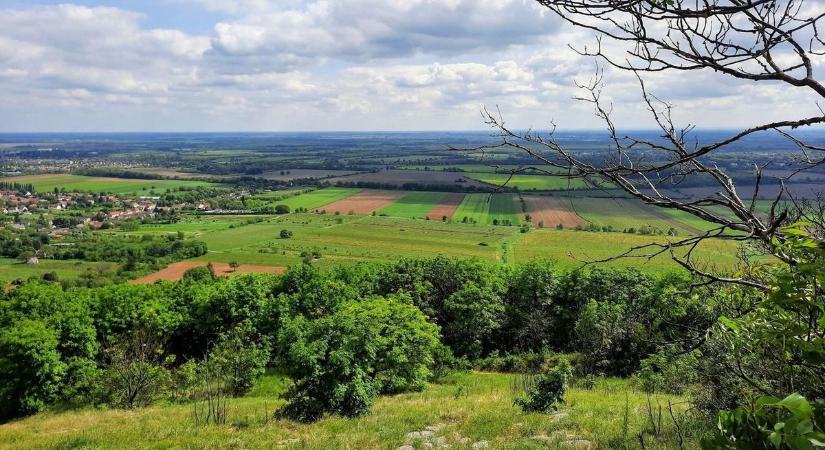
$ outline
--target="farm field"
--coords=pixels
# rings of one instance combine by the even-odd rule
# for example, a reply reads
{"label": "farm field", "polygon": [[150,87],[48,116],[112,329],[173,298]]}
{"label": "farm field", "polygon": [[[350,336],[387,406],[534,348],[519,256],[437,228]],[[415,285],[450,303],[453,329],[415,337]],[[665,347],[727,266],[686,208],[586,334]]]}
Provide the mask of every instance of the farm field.
{"label": "farm field", "polygon": [[[187,270],[197,267],[207,266],[210,262],[196,261],[183,261],[174,263],[159,271],[143,277],[130,281],[130,284],[150,284],[160,280],[169,281],[177,281],[181,279]],[[262,273],[279,274],[287,270],[283,267],[271,266],[242,265],[234,269],[227,263],[213,263],[214,273],[219,276],[227,276],[244,273]]]}
{"label": "farm field", "polygon": [[[226,425],[192,426],[192,405],[165,404],[136,410],[96,409],[75,410],[62,413],[43,413],[0,426],[0,450],[20,450],[86,448],[128,449],[143,448],[224,448],[255,449],[272,448],[321,450],[336,449],[395,449],[405,444],[405,434],[436,424],[445,424],[440,433],[455,450],[469,450],[474,442],[487,441],[491,449],[520,449],[563,448],[560,440],[581,439],[591,441],[596,448],[611,448],[612,443],[621,442],[624,436],[622,411],[629,410],[626,435],[635,436],[647,426],[647,396],[632,388],[629,380],[598,378],[591,390],[572,387],[567,391],[562,420],[551,420],[546,414],[524,413],[513,404],[514,388],[518,375],[473,372],[463,372],[450,375],[429,385],[421,392],[379,397],[371,413],[359,418],[350,419],[333,416],[310,425],[267,418],[284,402],[278,398],[287,389],[288,379],[272,374],[266,375],[246,397],[228,399],[228,419]],[[650,399],[654,404],[672,402],[678,415],[687,407],[682,397],[656,394]],[[696,432],[688,432],[684,448],[698,448]],[[655,448],[668,450],[678,448],[674,438],[669,445],[658,441]],[[671,422],[666,421],[664,433],[675,434]],[[458,441],[463,437],[469,438],[464,444]]]}
{"label": "farm field", "polygon": [[463,193],[447,193],[441,200],[429,213],[429,217],[435,220],[439,220],[445,217],[448,219],[452,219],[457,209],[462,202],[465,196]]}
{"label": "farm field", "polygon": [[486,224],[489,211],[491,194],[481,194],[475,193],[466,195],[453,216],[453,220],[456,221]]}
{"label": "farm field", "polygon": [[521,206],[518,195],[509,193],[494,193],[491,197],[488,220],[488,224],[496,223],[518,225],[523,217]]}
{"label": "farm field", "polygon": [[311,169],[285,169],[266,172],[259,176],[270,180],[289,181],[299,179],[305,179],[309,178],[318,179],[350,175],[356,173],[355,171],[341,170]]}
{"label": "farm field", "polygon": [[531,217],[531,222],[535,227],[543,223],[543,227],[552,228],[560,225],[565,228],[570,229],[579,226],[585,227],[588,223],[571,209],[569,200],[557,197],[531,196],[525,195],[523,198],[527,208],[527,212]]}
{"label": "farm field", "polygon": [[331,184],[342,183],[354,183],[363,182],[378,183],[399,186],[409,183],[414,183],[424,185],[450,185],[465,188],[471,186],[478,188],[490,188],[486,184],[467,178],[461,173],[434,171],[404,170],[383,170],[376,172],[361,173],[353,175],[328,179]]}
{"label": "farm field", "polygon": [[277,201],[276,204],[289,206],[292,211],[298,208],[305,208],[309,210],[320,208],[358,193],[361,189],[345,188],[335,188],[332,187],[318,190],[281,200]]}
{"label": "farm field", "polygon": [[365,190],[332,203],[324,206],[322,210],[331,213],[365,215],[381,209],[390,205],[405,195],[405,192],[399,191]]}
{"label": "farm field", "polygon": [[693,234],[701,231],[704,225],[702,221],[685,214],[677,212],[669,213],[644,204],[637,200],[629,199],[569,197],[572,204],[572,209],[586,221],[597,226],[609,226],[618,231],[630,228],[637,228],[648,226],[666,231],[672,227],[677,229],[680,234]]}
{"label": "farm field", "polygon": [[38,264],[30,264],[22,263],[14,259],[4,258],[0,258],[0,282],[6,283],[15,280],[20,279],[24,280],[33,277],[39,277],[48,272],[53,272],[57,273],[59,279],[64,280],[75,279],[89,269],[104,269],[117,267],[115,263],[95,263],[82,261],[68,260],[53,260],[41,259]]}
{"label": "farm field", "polygon": [[524,191],[529,190],[565,190],[586,188],[589,187],[582,179],[570,179],[560,176],[536,175],[526,175],[520,174],[512,175],[504,173],[476,172],[465,173],[462,174],[468,178],[480,181],[497,186],[503,186]]}
{"label": "farm field", "polygon": [[388,206],[379,210],[379,214],[398,217],[423,218],[429,215],[436,206],[441,203],[447,194],[442,192],[411,192],[406,194]]}
{"label": "farm field", "polygon": [[190,180],[149,180],[103,177],[93,177],[65,174],[44,174],[42,175],[34,175],[11,177],[0,179],[5,182],[14,182],[33,185],[36,190],[41,192],[54,190],[56,188],[68,191],[107,192],[118,194],[142,194],[147,195],[151,192],[162,193],[168,189],[176,189],[182,187],[189,187],[208,186],[212,183]]}

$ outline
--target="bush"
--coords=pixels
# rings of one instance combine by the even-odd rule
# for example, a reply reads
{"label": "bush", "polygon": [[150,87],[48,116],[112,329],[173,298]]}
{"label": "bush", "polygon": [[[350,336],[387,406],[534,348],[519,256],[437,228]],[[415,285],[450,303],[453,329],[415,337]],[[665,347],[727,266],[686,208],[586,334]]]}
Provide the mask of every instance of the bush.
{"label": "bush", "polygon": [[289,230],[285,229],[282,229],[280,232],[280,238],[283,239],[289,239],[293,236],[293,232]]}
{"label": "bush", "polygon": [[61,360],[57,347],[58,339],[54,330],[47,327],[43,322],[31,320],[22,320],[0,332],[0,420],[6,420],[27,414],[35,413],[43,409],[50,403],[57,399],[67,367]]}
{"label": "bush", "polygon": [[189,281],[198,282],[211,281],[215,279],[215,274],[214,276],[213,270],[206,266],[200,266],[189,269],[184,273],[182,278]]}
{"label": "bush", "polygon": [[519,406],[526,412],[551,412],[556,410],[558,405],[564,402],[563,398],[569,381],[572,376],[573,370],[572,365],[565,359],[560,359],[557,365],[537,377],[532,385],[527,388],[526,396],[517,398],[514,403]]}
{"label": "bush", "polygon": [[266,365],[269,360],[271,349],[270,343],[265,339],[260,340],[255,338],[253,325],[248,321],[244,321],[227,333],[223,334],[210,352],[210,362],[214,364],[217,372],[224,379],[227,386],[227,390],[230,395],[238,397],[248,393],[260,377],[264,374]]}
{"label": "bush", "polygon": [[278,214],[286,214],[290,213],[290,209],[288,205],[284,205],[283,204],[279,205],[276,205],[275,209],[275,213]]}
{"label": "bush", "polygon": [[324,413],[333,413],[345,416],[357,416],[367,412],[375,395],[422,389],[432,374],[430,368],[434,362],[433,354],[439,346],[437,327],[427,321],[422,312],[410,304],[408,298],[375,298],[367,300],[347,302],[331,315],[313,321],[299,316],[287,322],[280,336],[283,347],[288,349],[283,368],[294,381],[286,396],[288,404],[279,411],[279,415],[299,421],[311,421],[319,419]]}

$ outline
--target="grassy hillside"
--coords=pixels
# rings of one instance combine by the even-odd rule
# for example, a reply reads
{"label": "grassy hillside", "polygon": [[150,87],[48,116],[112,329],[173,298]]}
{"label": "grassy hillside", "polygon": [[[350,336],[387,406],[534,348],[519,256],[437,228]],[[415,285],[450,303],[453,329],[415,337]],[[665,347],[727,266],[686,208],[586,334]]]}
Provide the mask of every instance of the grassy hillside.
{"label": "grassy hillside", "polygon": [[[442,426],[437,434],[455,449],[470,449],[473,443],[487,441],[491,449],[590,448],[572,446],[590,444],[594,448],[640,448],[637,435],[648,427],[647,397],[643,393],[633,390],[627,380],[599,379],[592,390],[573,388],[569,390],[560,415],[524,414],[513,405],[514,386],[518,385],[519,376],[487,373],[458,373],[429,386],[426,391],[379,398],[371,414],[355,419],[331,417],[310,425],[271,419],[272,413],[283,402],[277,398],[288,383],[283,377],[266,376],[247,397],[229,401],[227,425],[197,426],[192,421],[192,405],[168,405],[128,411],[118,410],[87,410],[42,414],[0,426],[0,450],[53,449],[259,449],[267,448],[304,449],[396,449],[408,442],[406,434],[431,426]],[[658,402],[666,409],[668,400],[675,404],[674,411],[687,437],[685,448],[698,448],[694,429],[683,415],[685,406],[678,397],[657,395],[650,398],[655,409]],[[667,449],[679,447],[672,421],[663,418],[664,430],[658,438],[646,437],[647,448]],[[420,441],[415,448],[425,448]]]}

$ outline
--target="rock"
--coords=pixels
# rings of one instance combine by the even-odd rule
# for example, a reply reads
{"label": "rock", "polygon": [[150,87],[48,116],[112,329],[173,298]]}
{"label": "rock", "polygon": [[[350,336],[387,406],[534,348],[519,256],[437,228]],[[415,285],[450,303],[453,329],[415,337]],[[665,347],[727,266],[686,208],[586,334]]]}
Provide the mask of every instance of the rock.
{"label": "rock", "polygon": [[447,444],[447,440],[445,437],[441,436],[436,438],[435,437],[434,443],[437,447],[444,448],[449,448],[449,444]]}
{"label": "rock", "polygon": [[415,450],[415,448],[413,446],[409,445],[404,445],[402,446],[397,448],[397,450]]}
{"label": "rock", "polygon": [[276,445],[279,446],[286,446],[298,443],[300,440],[296,438],[288,438],[290,439],[285,439],[277,442]]}
{"label": "rock", "polygon": [[568,414],[563,412],[560,412],[553,414],[549,417],[552,422],[558,422],[567,418]]}
{"label": "rock", "polygon": [[591,450],[593,447],[591,442],[587,440],[583,439],[573,439],[571,440],[567,440],[560,443],[562,447],[567,448],[578,450]]}
{"label": "rock", "polygon": [[460,437],[456,439],[457,442],[462,445],[466,445],[470,443],[470,438],[466,437]]}
{"label": "rock", "polygon": [[421,432],[417,431],[412,431],[414,432],[410,432],[405,435],[406,440],[419,440],[423,439]]}
{"label": "rock", "polygon": [[485,440],[481,440],[472,444],[471,448],[474,450],[477,450],[489,447],[489,442]]}
{"label": "rock", "polygon": [[431,430],[426,430],[426,429],[419,432],[419,433],[423,439],[429,439],[435,436],[435,432]]}
{"label": "rock", "polygon": [[434,445],[430,442],[424,442],[422,445],[423,448],[427,448],[429,449],[434,448]]}
{"label": "rock", "polygon": [[430,426],[425,427],[425,430],[430,431],[436,433],[445,427],[447,425],[439,423],[441,424],[428,425]]}

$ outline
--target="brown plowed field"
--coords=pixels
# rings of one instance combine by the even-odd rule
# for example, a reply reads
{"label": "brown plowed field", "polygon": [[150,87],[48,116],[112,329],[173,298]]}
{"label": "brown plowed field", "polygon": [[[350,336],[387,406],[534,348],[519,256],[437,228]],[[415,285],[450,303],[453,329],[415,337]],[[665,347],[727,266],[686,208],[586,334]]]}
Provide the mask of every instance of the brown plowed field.
{"label": "brown plowed field", "polygon": [[[195,267],[206,266],[209,262],[197,261],[183,261],[174,263],[159,271],[143,277],[130,281],[129,284],[151,284],[158,280],[175,281],[182,279],[184,273],[188,270]],[[282,267],[274,266],[242,265],[237,268],[237,273],[264,273],[279,274],[285,272],[286,268]],[[222,276],[228,276],[233,273],[228,263],[212,263],[217,275]]]}
{"label": "brown plowed field", "polygon": [[335,202],[318,209],[331,213],[349,214],[352,211],[354,214],[363,215],[369,214],[374,211],[385,207],[391,204],[407,193],[406,191],[365,190],[341,200]]}
{"label": "brown plowed field", "polygon": [[434,220],[439,220],[445,216],[450,220],[464,198],[466,194],[460,193],[447,193],[437,205],[432,209],[427,216]]}
{"label": "brown plowed field", "polygon": [[574,212],[570,208],[564,200],[552,197],[524,196],[524,199],[527,206],[527,211],[531,216],[532,220],[532,224],[537,225],[542,221],[545,228],[552,228],[560,224],[567,228],[574,228],[577,226],[586,226],[587,222]]}

